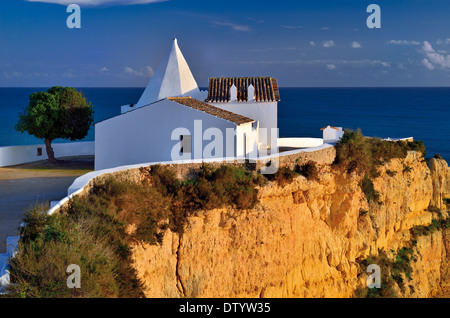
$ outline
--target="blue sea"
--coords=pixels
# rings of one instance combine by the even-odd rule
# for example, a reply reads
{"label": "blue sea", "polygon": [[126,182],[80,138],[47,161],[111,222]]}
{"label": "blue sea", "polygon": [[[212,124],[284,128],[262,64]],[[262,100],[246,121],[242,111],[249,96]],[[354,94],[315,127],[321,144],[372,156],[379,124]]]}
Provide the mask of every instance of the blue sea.
{"label": "blue sea", "polygon": [[[423,140],[427,148],[427,157],[432,157],[435,153],[439,153],[450,162],[450,88],[280,88],[281,99],[278,118],[281,137],[323,137],[320,128],[329,125],[353,129],[361,129],[364,135],[385,138],[398,138],[413,137],[417,140]],[[15,131],[14,127],[22,110],[26,107],[31,93],[47,89],[45,88],[0,88],[0,146],[21,145],[40,143],[41,141],[32,136]],[[94,106],[94,123],[119,114],[121,105],[137,102],[144,88],[78,88]],[[92,128],[85,140],[90,141],[94,140],[94,129]],[[54,142],[67,142],[61,139]]]}

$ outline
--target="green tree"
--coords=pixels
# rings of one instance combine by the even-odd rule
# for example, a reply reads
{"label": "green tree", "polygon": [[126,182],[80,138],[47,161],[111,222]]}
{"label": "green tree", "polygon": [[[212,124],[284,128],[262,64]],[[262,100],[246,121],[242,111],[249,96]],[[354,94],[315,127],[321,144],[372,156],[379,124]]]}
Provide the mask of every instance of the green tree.
{"label": "green tree", "polygon": [[15,129],[23,133],[26,132],[36,137],[44,140],[49,161],[53,163],[58,162],[55,158],[53,149],[51,145],[52,141],[57,138],[68,139],[72,141],[82,139],[86,136],[93,121],[93,111],[92,104],[87,102],[85,97],[75,89],[70,87],[60,87],[56,86],[47,90],[31,94],[29,104],[20,116]]}

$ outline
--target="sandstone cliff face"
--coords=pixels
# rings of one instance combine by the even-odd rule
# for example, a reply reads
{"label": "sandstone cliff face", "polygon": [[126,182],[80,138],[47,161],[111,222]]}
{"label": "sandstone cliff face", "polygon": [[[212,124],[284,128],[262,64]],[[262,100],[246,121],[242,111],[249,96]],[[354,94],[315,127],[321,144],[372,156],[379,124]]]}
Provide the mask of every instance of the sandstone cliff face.
{"label": "sandstone cliff face", "polygon": [[[379,250],[396,251],[411,242],[410,230],[413,226],[430,224],[433,216],[428,209],[430,205],[444,208],[441,197],[450,197],[450,171],[445,161],[432,159],[429,167],[417,153],[410,152],[405,160],[395,159],[380,169],[381,175],[374,180],[375,189],[380,192],[380,203],[368,203],[360,187],[360,177],[337,172],[328,165],[320,166],[320,181],[309,181],[301,175],[284,188],[272,183],[259,190],[260,204],[252,210],[240,211],[231,208],[200,212],[190,218],[184,233],[180,236],[167,230],[162,244],[157,246],[139,244],[133,245],[133,258],[139,277],[144,281],[146,297],[352,297],[357,288],[365,287],[366,274],[362,272],[358,263],[370,255],[377,255]],[[415,249],[416,261],[412,264],[413,270],[412,280],[407,284],[414,285],[414,289],[398,290],[398,295],[406,297],[429,297],[448,287],[445,279],[448,274],[447,262],[450,255],[449,231],[437,231],[431,235],[418,237]]]}

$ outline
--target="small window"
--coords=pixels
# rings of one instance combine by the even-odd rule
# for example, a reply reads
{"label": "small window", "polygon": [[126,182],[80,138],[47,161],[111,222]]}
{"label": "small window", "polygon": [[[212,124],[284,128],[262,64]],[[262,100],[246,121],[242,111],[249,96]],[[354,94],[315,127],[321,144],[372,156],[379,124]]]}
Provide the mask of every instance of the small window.
{"label": "small window", "polygon": [[38,148],[37,149],[37,156],[42,156],[42,148],[40,147]]}
{"label": "small window", "polygon": [[181,137],[180,135],[181,147],[181,153],[189,154],[192,153],[192,136],[190,135],[182,135]]}

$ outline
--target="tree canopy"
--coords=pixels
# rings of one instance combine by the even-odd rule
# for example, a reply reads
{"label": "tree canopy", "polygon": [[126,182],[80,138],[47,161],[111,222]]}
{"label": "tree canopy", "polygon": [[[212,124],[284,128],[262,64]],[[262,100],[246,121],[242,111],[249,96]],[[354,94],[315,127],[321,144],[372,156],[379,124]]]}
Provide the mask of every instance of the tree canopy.
{"label": "tree canopy", "polygon": [[75,88],[54,86],[46,91],[38,92],[31,94],[29,104],[20,116],[15,128],[22,133],[26,132],[38,138],[45,140],[49,160],[54,161],[53,151],[51,147],[51,141],[58,138],[67,139],[72,141],[82,139],[86,136],[93,121],[93,108],[91,103],[86,101],[86,98],[79,92]]}

